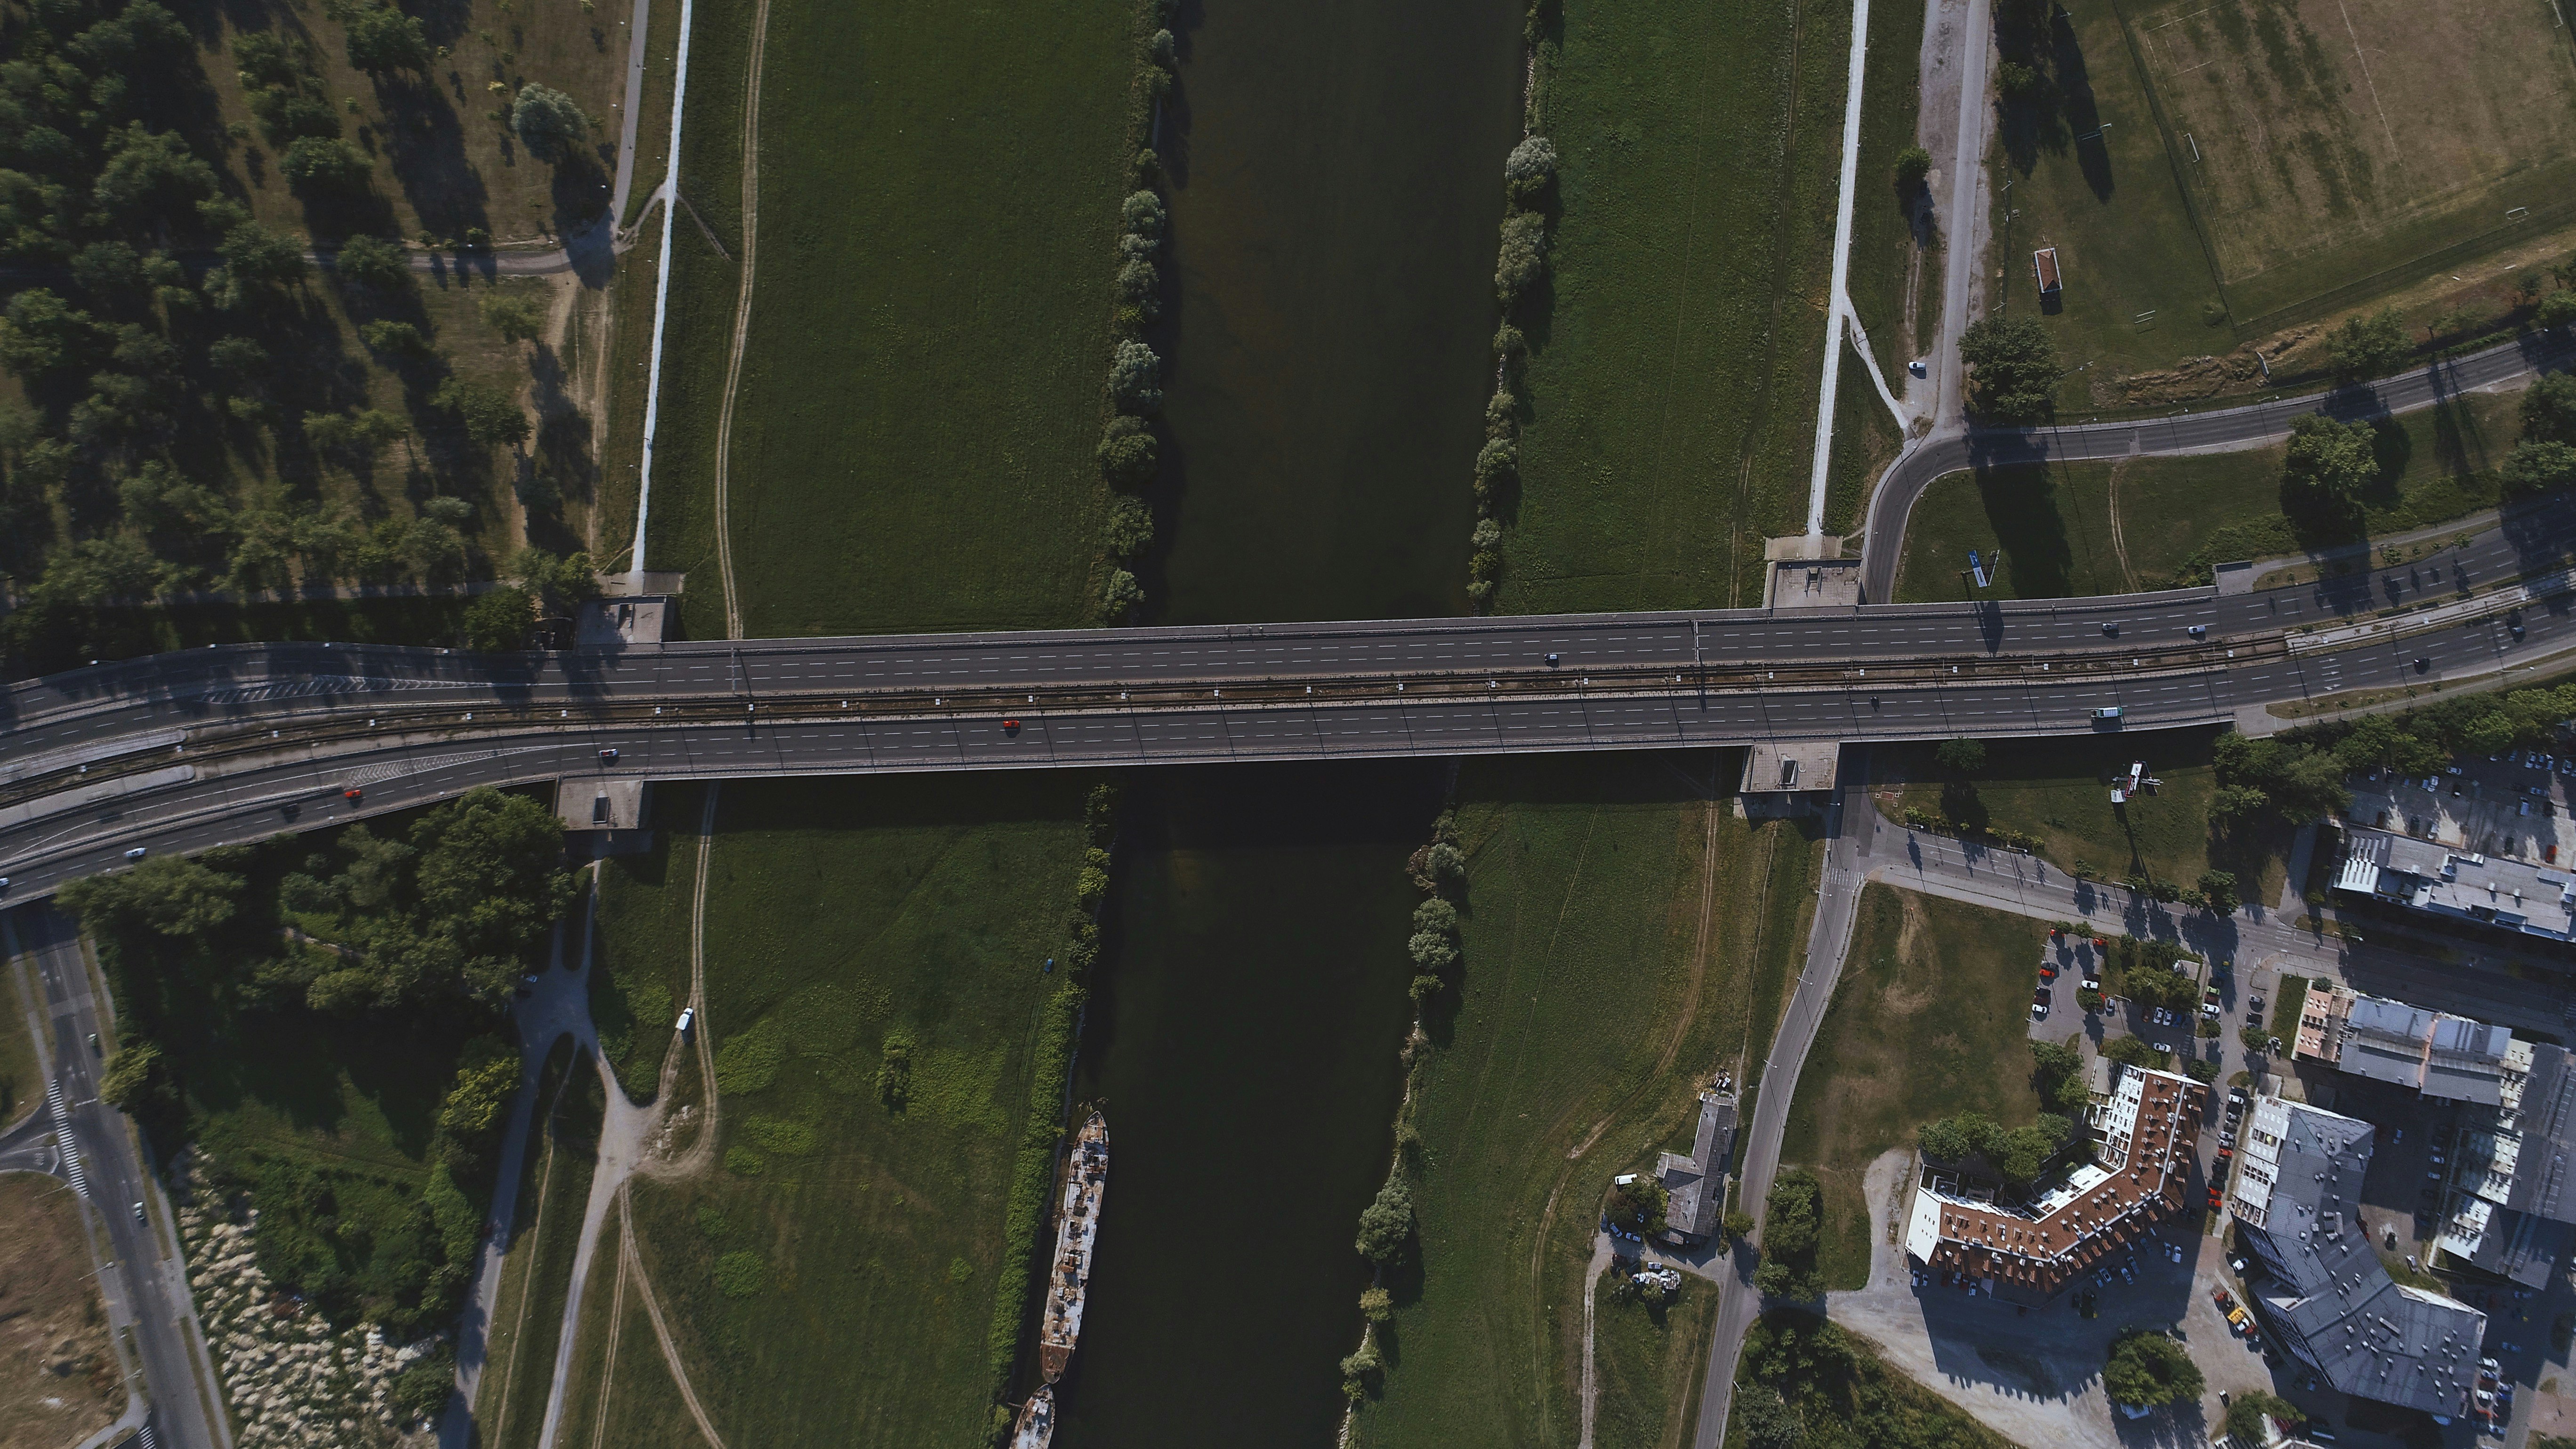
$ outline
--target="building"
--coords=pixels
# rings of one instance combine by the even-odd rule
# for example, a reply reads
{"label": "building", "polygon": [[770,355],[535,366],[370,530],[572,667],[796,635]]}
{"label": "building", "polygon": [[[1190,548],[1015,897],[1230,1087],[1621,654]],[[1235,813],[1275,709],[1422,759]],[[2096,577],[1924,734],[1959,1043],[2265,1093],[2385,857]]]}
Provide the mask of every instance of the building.
{"label": "building", "polygon": [[2509,1040],[2494,1111],[2473,1113],[2452,1143],[2450,1188],[2433,1248],[2475,1269],[2534,1288],[2544,1288],[2576,1235],[2576,1184],[2570,1184],[2569,1158],[2576,1149],[2576,1062],[2560,1047]]}
{"label": "building", "polygon": [[2060,292],[2062,283],[2056,247],[2049,247],[2034,251],[2034,269],[2039,294],[2044,297]]}
{"label": "building", "polygon": [[2429,914],[2554,940],[2576,940],[2576,895],[2568,872],[2519,860],[2453,851],[2439,845],[2364,826],[2347,825],[2346,853],[2335,880],[2336,891]]}
{"label": "building", "polygon": [[2004,1204],[1994,1194],[1945,1171],[1926,1170],[1914,1195],[1905,1239],[1909,1255],[1928,1270],[1960,1276],[1995,1297],[2023,1304],[2041,1304],[2117,1255],[2188,1206],[2204,1088],[2177,1074],[2113,1064],[2109,1088],[2087,1112],[2094,1139],[2089,1159],[2023,1206]]}
{"label": "building", "polygon": [[2322,1062],[2345,1072],[2413,1090],[2433,1099],[2495,1105],[2500,1100],[2510,1035],[2506,1029],[2393,1000],[2326,987],[2311,987],[2303,1009],[2293,1056]]}
{"label": "building", "polygon": [[1666,1236],[1684,1243],[1703,1242],[1715,1234],[1722,1209],[1738,1123],[1736,1102],[1732,1096],[1708,1090],[1700,1095],[1701,1110],[1689,1155],[1667,1152],[1660,1155],[1657,1168],[1658,1178],[1667,1193]]}
{"label": "building", "polygon": [[2241,1250],[2262,1264],[2267,1276],[2248,1296],[2280,1345],[2342,1393],[2424,1411],[2446,1420],[2467,1410],[2485,1327],[2484,1315],[2454,1299],[2395,1283],[2371,1248],[2357,1211],[2375,1129],[2369,1123],[2266,1095],[2256,1100],[2247,1121],[2228,1198]]}

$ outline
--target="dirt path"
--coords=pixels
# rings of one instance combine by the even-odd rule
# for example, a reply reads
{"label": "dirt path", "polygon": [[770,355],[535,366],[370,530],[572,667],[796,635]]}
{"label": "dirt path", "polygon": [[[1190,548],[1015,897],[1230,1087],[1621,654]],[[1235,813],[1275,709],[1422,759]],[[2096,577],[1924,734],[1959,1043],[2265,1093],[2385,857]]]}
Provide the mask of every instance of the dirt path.
{"label": "dirt path", "polygon": [[[656,1099],[666,1109],[672,1099],[680,1070],[694,1055],[704,1094],[704,1111],[689,1148],[673,1158],[644,1157],[639,1168],[645,1175],[659,1179],[683,1178],[703,1172],[713,1165],[720,1107],[713,1062],[713,1025],[706,1006],[704,949],[707,889],[714,827],[722,782],[709,782],[702,811],[691,926],[691,984],[686,1006],[695,1012],[692,1031],[685,1039],[676,1036],[663,1064]],[[657,1110],[652,1125],[658,1131],[664,1114]]]}
{"label": "dirt path", "polygon": [[757,247],[759,118],[762,74],[769,3],[759,0],[756,10],[746,89],[742,169],[742,260],[728,366],[720,410],[716,447],[715,524],[720,577],[729,639],[745,637],[730,546],[729,511],[729,467],[735,411],[753,297]]}
{"label": "dirt path", "polygon": [[2111,540],[2122,574],[2124,591],[2135,592],[2139,587],[2125,546],[2120,509],[2120,484],[2126,470],[2126,463],[2114,463],[2106,484],[2108,520]]}
{"label": "dirt path", "polygon": [[619,1280],[621,1287],[629,1277],[634,1281],[668,1369],[699,1430],[712,1449],[726,1449],[723,1441],[697,1398],[639,1255],[635,1252],[633,1230],[627,1192],[622,1186],[618,1195],[621,1231]]}

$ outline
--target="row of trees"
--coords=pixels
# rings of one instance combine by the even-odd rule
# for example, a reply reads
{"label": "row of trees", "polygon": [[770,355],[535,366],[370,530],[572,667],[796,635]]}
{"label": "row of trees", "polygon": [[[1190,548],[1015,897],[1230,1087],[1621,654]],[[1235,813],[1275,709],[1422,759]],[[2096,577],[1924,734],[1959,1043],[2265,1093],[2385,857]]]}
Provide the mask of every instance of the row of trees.
{"label": "row of trees", "polygon": [[1552,141],[1543,135],[1527,135],[1507,156],[1504,169],[1506,204],[1494,281],[1502,319],[1493,342],[1497,366],[1496,386],[1485,410],[1486,436],[1472,468],[1477,520],[1471,531],[1469,598],[1480,611],[1491,609],[1502,567],[1502,516],[1518,478],[1518,428],[1524,405],[1519,394],[1526,340],[1512,320],[1523,299],[1545,274],[1548,233],[1546,206],[1551,198],[1558,160]]}
{"label": "row of trees", "polygon": [[1171,0],[1146,0],[1139,22],[1145,33],[1136,60],[1130,130],[1138,146],[1131,166],[1133,188],[1122,203],[1114,281],[1113,344],[1106,390],[1110,413],[1096,457],[1112,493],[1101,539],[1109,570],[1101,602],[1102,615],[1112,624],[1125,622],[1146,602],[1136,569],[1153,547],[1155,528],[1149,493],[1159,473],[1159,443],[1150,421],[1162,406],[1161,359],[1146,338],[1147,328],[1160,317],[1163,285],[1159,265],[1169,228],[1169,214],[1159,190],[1159,158],[1140,142],[1150,133],[1153,115],[1175,82],[1177,43],[1169,27]]}

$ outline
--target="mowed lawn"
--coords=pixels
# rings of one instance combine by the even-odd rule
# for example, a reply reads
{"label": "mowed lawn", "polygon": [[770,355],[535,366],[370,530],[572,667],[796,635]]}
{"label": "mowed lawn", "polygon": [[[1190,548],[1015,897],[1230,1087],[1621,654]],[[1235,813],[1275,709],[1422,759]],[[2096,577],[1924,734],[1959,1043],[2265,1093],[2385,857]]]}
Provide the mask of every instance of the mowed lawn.
{"label": "mowed lawn", "polygon": [[[1909,518],[1897,593],[1900,601],[1925,602],[1976,597],[2019,599],[2074,597],[2172,588],[2206,581],[2205,568],[2218,563],[2296,555],[2304,545],[2333,546],[2353,539],[2300,539],[2280,507],[2284,445],[2233,453],[2069,464],[2017,464],[1951,474],[1927,488]],[[2438,523],[2496,506],[2501,496],[2497,472],[2519,434],[2519,394],[2473,394],[2379,424],[2381,480],[2363,499],[2364,530],[2374,537]],[[1989,558],[2000,548],[2005,562],[1981,595],[1967,576],[1967,553]]]}
{"label": "mowed lawn", "polygon": [[1757,601],[1763,538],[1804,528],[1832,233],[1850,9],[1806,0],[1724,0],[1715,4],[1569,2],[1538,120],[1561,154],[1550,280],[1524,322],[1532,345],[1517,516],[1506,532],[1501,607],[1519,613],[1723,606]]}
{"label": "mowed lawn", "polygon": [[689,994],[693,909],[704,786],[664,784],[653,793],[653,846],[643,854],[613,857],[602,864],[599,884],[600,914],[592,945],[591,1011],[602,1055],[629,1096],[638,1102],[651,1100],[658,1088],[659,1073],[673,1039],[677,1013]]}
{"label": "mowed lawn", "polygon": [[[2214,867],[2237,873],[2243,898],[2268,900],[2277,893],[2285,868],[2280,841],[2266,834],[2238,843],[2214,843],[2208,832],[2208,807],[2217,787],[2210,756],[2217,732],[2206,728],[2131,732],[2117,737],[2067,737],[1989,742],[1986,767],[1962,784],[1936,764],[1930,746],[1896,746],[1884,769],[1905,779],[1903,806],[1941,812],[1956,821],[2012,829],[2041,838],[2043,856],[2062,871],[2086,865],[2117,881],[2136,869],[2189,890],[2201,873]],[[2139,762],[2162,786],[2116,807],[2109,799],[2109,780]]]}
{"label": "mowed lawn", "polygon": [[2028,1083],[2027,1013],[2046,928],[2036,921],[1874,884],[1864,889],[1843,974],[1792,1103],[1782,1146],[1783,1163],[1813,1167],[1824,1187],[1825,1224],[1819,1264],[1831,1289],[1863,1288],[1878,1227],[1871,1221],[1861,1189],[1871,1160],[1892,1148],[1907,1147],[1921,1123],[1964,1110],[1982,1111],[2008,1127],[2028,1123],[2037,1115],[2037,1100]]}
{"label": "mowed lawn", "polygon": [[[1528,1445],[1572,1442],[1579,1409],[1583,1276],[1600,1199],[1612,1177],[1689,1140],[1698,1088],[1719,1065],[1761,1058],[1803,948],[1820,846],[1792,824],[1747,825],[1710,786],[1733,784],[1740,754],[1552,756],[1466,763],[1460,781],[1458,822],[1470,860],[1461,993],[1429,1023],[1435,1044],[1416,1111],[1425,1165],[1419,1177],[1420,1274],[1399,1276],[1384,1397],[1359,1413],[1357,1441],[1370,1446]],[[1643,1384],[1622,1390],[1641,1417],[1683,1408],[1681,1396],[1649,1397]],[[1699,1336],[1703,1329],[1683,1321],[1667,1332]]]}
{"label": "mowed lawn", "polygon": [[[734,783],[724,787],[709,864],[706,1013],[720,1091],[720,1161],[704,1177],[636,1181],[631,1190],[637,1240],[699,1398],[729,1442],[963,1443],[978,1433],[991,1400],[986,1335],[993,1317],[1009,1170],[1025,1116],[1041,1006],[1063,980],[1040,969],[1059,944],[1081,852],[1083,779],[1064,774]],[[888,1042],[909,1044],[909,1089],[891,1107],[879,1082]],[[694,867],[675,858],[656,888],[686,894]],[[613,1383],[602,1414],[626,1423]],[[685,917],[671,907],[637,919]]]}
{"label": "mowed lawn", "polygon": [[[1093,457],[1100,419],[1133,41],[1130,8],[1114,4],[1003,9],[917,0],[887,5],[774,8],[763,83],[757,289],[737,415],[729,513],[748,635],[1064,626],[1091,621],[1103,494]],[[712,557],[681,565],[713,584]],[[718,397],[693,395],[693,404],[712,420]]]}

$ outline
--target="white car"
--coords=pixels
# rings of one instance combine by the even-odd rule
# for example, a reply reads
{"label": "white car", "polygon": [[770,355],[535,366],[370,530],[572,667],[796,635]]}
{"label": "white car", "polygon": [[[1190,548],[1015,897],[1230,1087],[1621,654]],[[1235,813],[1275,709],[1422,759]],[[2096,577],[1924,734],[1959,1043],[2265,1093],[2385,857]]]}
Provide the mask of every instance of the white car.
{"label": "white car", "polygon": [[138,846],[124,852],[124,859],[130,862],[143,860],[147,853],[147,848]]}

